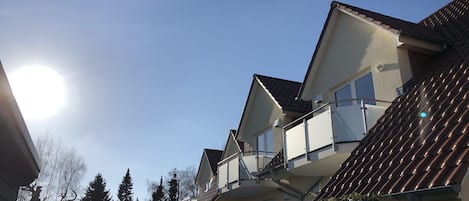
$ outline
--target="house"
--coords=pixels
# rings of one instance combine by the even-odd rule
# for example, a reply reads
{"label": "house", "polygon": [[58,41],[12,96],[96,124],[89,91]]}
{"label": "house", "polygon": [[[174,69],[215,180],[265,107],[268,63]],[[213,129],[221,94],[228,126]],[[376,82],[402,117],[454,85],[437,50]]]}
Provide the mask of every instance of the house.
{"label": "house", "polygon": [[414,80],[418,78],[421,69],[415,67],[415,61],[411,59],[410,55],[416,55],[423,58],[440,54],[446,50],[446,38],[435,31],[417,24],[398,19],[338,2],[332,2],[331,7],[298,95],[299,99],[312,102],[313,110],[307,114],[283,126],[284,132],[284,143],[283,157],[278,157],[269,164],[270,171],[262,176],[281,182],[286,189],[286,193],[294,195],[301,200],[308,200],[313,199],[345,161],[377,122],[396,98],[405,93]]}
{"label": "house", "polygon": [[281,188],[278,184],[270,179],[266,179],[257,176],[279,151],[283,149],[283,132],[282,125],[291,121],[303,115],[311,110],[311,103],[307,101],[302,101],[294,99],[300,88],[301,83],[255,74],[253,78],[252,82],[237,132],[232,134],[227,141],[222,160],[218,164],[218,191],[219,195],[217,200],[266,200],[285,195],[277,189]]}
{"label": "house", "polygon": [[0,201],[15,201],[17,197],[17,193],[20,186],[28,185],[30,183],[38,176],[40,168],[40,163],[37,152],[34,146],[24,120],[13,95],[3,67],[0,62],[0,153],[2,153],[0,156]]}
{"label": "house", "polygon": [[[466,189],[468,185],[467,173],[468,163],[468,82],[468,31],[467,0],[454,1],[420,23],[413,23],[335,1],[331,3],[331,7],[302,84],[286,88],[286,80],[255,75],[238,130],[230,146],[238,141],[243,143],[243,151],[226,153],[218,165],[218,200],[308,200],[338,197],[354,192],[383,194],[391,199],[422,199],[449,200],[467,197]],[[292,113],[292,109],[287,108],[291,103],[296,108],[306,108]]]}
{"label": "house", "polygon": [[208,149],[204,149],[199,166],[195,180],[195,183],[198,189],[197,195],[195,199],[199,201],[210,201],[214,200],[217,196],[217,164],[221,159],[224,152],[220,150]]}
{"label": "house", "polygon": [[390,200],[469,200],[469,178],[468,174],[469,160],[469,13],[469,0],[454,0],[417,24],[421,27],[436,32],[445,39],[445,50],[436,54],[425,54],[412,52],[409,57],[415,82],[409,86],[407,92],[395,100],[375,126],[371,129],[360,144],[332,177],[330,181],[319,193],[317,199],[324,199],[332,197],[339,197],[354,192],[365,194],[376,193]]}

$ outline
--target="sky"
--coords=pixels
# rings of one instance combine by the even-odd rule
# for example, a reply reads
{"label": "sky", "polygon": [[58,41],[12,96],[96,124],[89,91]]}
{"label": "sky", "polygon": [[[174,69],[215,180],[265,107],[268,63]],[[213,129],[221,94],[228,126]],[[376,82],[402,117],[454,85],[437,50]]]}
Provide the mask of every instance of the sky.
{"label": "sky", "polygon": [[[40,119],[25,118],[32,138],[49,134],[59,139],[68,147],[75,148],[85,159],[88,171],[82,181],[84,187],[99,173],[103,175],[114,199],[125,171],[129,167],[134,183],[134,194],[142,201],[150,197],[147,191],[147,181],[156,181],[174,168],[183,169],[189,166],[198,166],[204,148],[223,149],[229,130],[238,126],[254,73],[302,82],[332,1],[294,0],[148,0],[126,1],[121,0],[41,1],[10,1],[0,0],[0,59],[8,75],[27,65],[39,65],[46,66],[59,74],[65,83],[65,104],[55,115]],[[415,1],[399,0],[387,1],[365,0],[356,1],[346,0],[345,3],[416,23],[450,1],[448,0]]]}

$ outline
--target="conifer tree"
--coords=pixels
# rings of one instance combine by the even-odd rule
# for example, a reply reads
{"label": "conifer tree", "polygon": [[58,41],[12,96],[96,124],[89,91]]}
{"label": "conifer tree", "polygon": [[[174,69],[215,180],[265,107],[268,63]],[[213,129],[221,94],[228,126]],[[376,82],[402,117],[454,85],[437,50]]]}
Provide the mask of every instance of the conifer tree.
{"label": "conifer tree", "polygon": [[35,186],[32,192],[32,195],[30,201],[40,201],[40,194],[42,190],[41,191],[41,186]]}
{"label": "conifer tree", "polygon": [[118,197],[119,201],[132,201],[132,194],[133,185],[129,170],[128,168],[127,171],[124,177],[123,178],[122,182],[119,186],[117,197]]}
{"label": "conifer tree", "polygon": [[164,195],[163,188],[164,190],[163,183],[163,179],[161,176],[160,180],[160,184],[157,187],[156,192],[155,190],[152,194],[152,201],[164,201],[165,193]]}
{"label": "conifer tree", "polygon": [[110,195],[109,194],[109,190],[106,190],[106,184],[103,178],[100,173],[98,173],[93,182],[92,180],[87,188],[85,195],[81,200],[82,201],[111,201]]}
{"label": "conifer tree", "polygon": [[175,174],[173,174],[173,178],[168,182],[169,184],[169,188],[168,192],[169,196],[169,201],[178,201],[178,186],[177,175]]}

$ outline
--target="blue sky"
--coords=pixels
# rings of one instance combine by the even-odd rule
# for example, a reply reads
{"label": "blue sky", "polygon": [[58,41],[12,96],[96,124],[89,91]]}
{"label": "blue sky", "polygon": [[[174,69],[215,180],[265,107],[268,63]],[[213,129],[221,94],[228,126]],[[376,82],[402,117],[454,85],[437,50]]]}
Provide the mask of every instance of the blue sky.
{"label": "blue sky", "polygon": [[[118,186],[127,168],[131,170],[136,195],[142,200],[149,197],[145,181],[158,179],[172,169],[198,165],[203,148],[223,149],[229,129],[237,128],[250,85],[253,72],[302,82],[330,6],[330,1],[235,0],[231,1],[209,0],[193,0],[83,1],[0,1],[0,58],[7,72],[11,73],[25,65],[46,65],[63,77],[66,87],[66,104],[55,116],[44,119],[26,119],[32,138],[48,133],[59,138],[68,146],[76,148],[86,161],[88,168],[83,184],[87,184],[98,172],[102,173],[115,198]],[[446,4],[449,0],[415,1],[396,0],[390,1],[355,1],[347,0],[346,3],[410,21],[416,22]]]}

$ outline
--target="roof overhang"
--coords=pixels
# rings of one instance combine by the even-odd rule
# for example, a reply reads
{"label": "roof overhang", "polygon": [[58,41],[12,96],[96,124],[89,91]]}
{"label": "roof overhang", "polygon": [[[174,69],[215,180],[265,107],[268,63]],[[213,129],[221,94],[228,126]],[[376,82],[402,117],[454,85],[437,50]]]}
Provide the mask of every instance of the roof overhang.
{"label": "roof overhang", "polygon": [[0,137],[0,152],[3,153],[0,157],[0,176],[7,180],[22,185],[30,184],[38,175],[40,170],[40,160],[24,120],[11,90],[8,80],[0,62],[0,130],[2,133]]}
{"label": "roof overhang", "polygon": [[400,48],[404,48],[413,51],[418,52],[429,55],[434,55],[443,52],[446,48],[446,44],[427,41],[413,37],[404,35],[400,33],[397,35],[398,41],[397,47]]}

